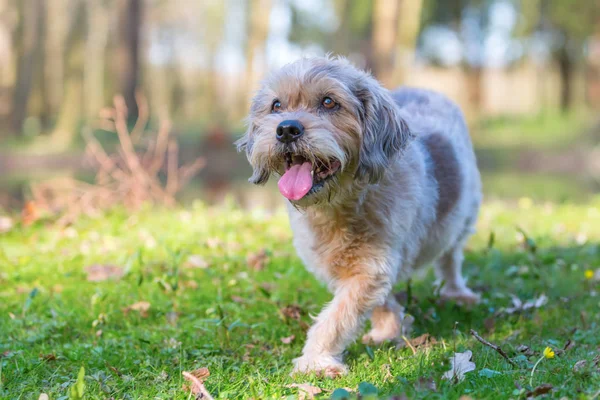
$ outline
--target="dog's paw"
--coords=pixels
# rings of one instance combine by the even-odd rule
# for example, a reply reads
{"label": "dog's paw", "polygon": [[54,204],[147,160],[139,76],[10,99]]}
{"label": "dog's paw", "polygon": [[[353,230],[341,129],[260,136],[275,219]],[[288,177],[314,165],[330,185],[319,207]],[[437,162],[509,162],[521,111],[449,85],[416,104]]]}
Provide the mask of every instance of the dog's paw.
{"label": "dog's paw", "polygon": [[[403,336],[406,337],[410,336],[414,319],[411,315],[404,315],[404,314],[393,320],[388,320],[386,324],[372,329],[362,337],[362,342],[365,344],[371,344],[378,345],[387,341],[396,342],[401,342]],[[398,321],[402,317],[402,322]]]}
{"label": "dog's paw", "polygon": [[291,375],[315,373],[319,376],[323,376],[329,378],[336,378],[340,376],[348,374],[348,367],[333,356],[323,355],[312,356],[308,355],[304,355],[293,360],[294,366]]}
{"label": "dog's paw", "polygon": [[392,341],[397,340],[400,336],[398,331],[389,331],[377,329],[372,329],[366,334],[362,337],[362,343],[367,345],[371,344],[375,345],[379,345],[387,341]]}
{"label": "dog's paw", "polygon": [[441,299],[444,301],[450,300],[462,305],[468,305],[466,306],[474,305],[478,304],[481,300],[481,296],[473,291],[467,287],[455,289],[443,288],[440,294]]}

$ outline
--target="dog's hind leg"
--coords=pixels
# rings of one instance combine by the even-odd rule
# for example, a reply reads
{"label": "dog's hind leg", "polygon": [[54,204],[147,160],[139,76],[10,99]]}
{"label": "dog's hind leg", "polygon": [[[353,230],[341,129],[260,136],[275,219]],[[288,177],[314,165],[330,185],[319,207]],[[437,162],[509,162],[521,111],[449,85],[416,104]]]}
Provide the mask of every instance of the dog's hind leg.
{"label": "dog's hind leg", "polygon": [[363,343],[368,344],[370,343],[379,344],[385,341],[397,341],[403,336],[409,336],[414,319],[411,315],[406,316],[404,313],[404,308],[397,302],[392,294],[390,294],[383,305],[375,307],[371,316],[371,329],[362,339]]}
{"label": "dog's hind leg", "polygon": [[480,296],[467,287],[466,282],[462,275],[462,266],[464,258],[463,253],[463,249],[464,241],[460,240],[459,244],[442,255],[436,262],[436,272],[438,279],[444,282],[440,295],[442,299],[451,300],[464,304],[474,304],[479,302]]}

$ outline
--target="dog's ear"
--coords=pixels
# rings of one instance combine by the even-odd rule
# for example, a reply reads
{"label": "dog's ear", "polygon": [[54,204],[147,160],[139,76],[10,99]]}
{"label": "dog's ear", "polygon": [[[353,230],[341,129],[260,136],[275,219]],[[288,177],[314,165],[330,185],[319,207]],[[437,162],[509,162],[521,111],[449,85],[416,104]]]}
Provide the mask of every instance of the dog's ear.
{"label": "dog's ear", "polygon": [[[251,158],[254,141],[252,136],[255,128],[255,126],[250,120],[248,123],[248,128],[244,135],[234,143],[239,153],[240,152],[245,151],[247,159],[251,162]],[[248,180],[249,182],[254,184],[261,185],[265,184],[268,180],[270,176],[269,171],[261,167],[257,167],[253,165],[253,172],[252,176]]]}
{"label": "dog's ear", "polygon": [[369,78],[362,86],[356,89],[355,93],[362,106],[359,112],[362,128],[362,141],[360,149],[358,168],[356,172],[356,177],[376,184],[382,177],[391,160],[405,147],[411,135],[410,131],[406,123],[399,114],[398,109],[388,91],[383,88],[373,79]]}

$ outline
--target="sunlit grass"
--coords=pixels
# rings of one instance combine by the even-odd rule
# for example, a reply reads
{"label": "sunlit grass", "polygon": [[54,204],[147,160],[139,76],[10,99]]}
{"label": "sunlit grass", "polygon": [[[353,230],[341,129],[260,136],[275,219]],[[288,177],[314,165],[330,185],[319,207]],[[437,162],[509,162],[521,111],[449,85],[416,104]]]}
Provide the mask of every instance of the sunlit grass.
{"label": "sunlit grass", "polygon": [[[600,269],[600,199],[584,205],[541,204],[526,197],[512,203],[490,202],[482,209],[478,233],[469,244],[465,268],[471,286],[484,295],[482,303],[471,311],[439,302],[432,286],[432,273],[397,286],[416,321],[413,337],[427,332],[439,341],[434,347],[417,349],[417,353],[390,345],[375,348],[356,343],[349,347],[346,357],[351,373],[337,381],[312,377],[290,378],[291,360],[300,354],[307,326],[331,296],[303,267],[291,245],[291,234],[284,210],[247,212],[230,205],[211,209],[199,203],[186,209],[170,210],[145,209],[133,215],[117,210],[98,218],[83,218],[70,228],[56,228],[49,219],[24,228],[18,224],[8,233],[0,235],[0,398],[38,399],[40,393],[48,393],[53,400],[66,396],[82,365],[85,369],[87,398],[188,398],[189,393],[182,390],[182,372],[208,366],[211,374],[205,385],[215,398],[278,398],[299,393],[286,385],[304,381],[321,388],[326,399],[336,387],[356,391],[361,382],[372,383],[383,396],[406,393],[409,398],[503,398],[523,396],[529,388],[530,371],[546,347],[551,347],[557,356],[540,364],[534,373],[534,386],[547,382],[555,387],[551,397],[591,396],[600,384],[598,370],[592,367],[600,341],[599,284],[585,271]],[[476,370],[468,373],[464,382],[454,385],[441,379],[452,353],[472,350]],[[85,268],[94,264],[119,266],[125,271],[123,278],[98,282],[87,281]],[[550,299],[542,308],[507,314],[500,310],[511,305],[513,294],[524,302],[544,294]],[[516,370],[491,349],[484,347],[468,334],[471,328],[502,347],[519,366]],[[123,309],[142,300],[151,303],[147,314]],[[266,249],[267,263],[247,263],[247,256]],[[281,310],[294,304],[302,310],[298,321]],[[587,369],[574,373],[573,366],[580,360],[587,360]],[[531,348],[531,356],[517,350],[520,344]],[[561,353],[569,338],[576,345]],[[296,338],[288,345],[280,339],[292,336]],[[515,381],[525,389],[515,394]]]}

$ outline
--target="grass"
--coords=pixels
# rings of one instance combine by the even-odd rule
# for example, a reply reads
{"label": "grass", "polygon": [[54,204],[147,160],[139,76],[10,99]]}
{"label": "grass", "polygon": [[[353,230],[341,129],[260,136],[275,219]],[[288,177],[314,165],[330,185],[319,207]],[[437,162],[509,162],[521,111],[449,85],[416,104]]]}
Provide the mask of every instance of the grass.
{"label": "grass", "polygon": [[[525,398],[532,368],[546,347],[552,347],[557,357],[540,362],[533,377],[533,386],[552,384],[551,398],[594,398],[600,388],[600,371],[593,364],[600,347],[600,283],[585,277],[585,271],[600,269],[600,199],[585,205],[533,204],[529,198],[514,204],[495,202],[486,204],[481,214],[478,233],[470,243],[464,268],[471,286],[483,294],[483,302],[471,310],[439,302],[431,285],[432,272],[396,287],[407,299],[408,311],[416,317],[414,336],[429,332],[439,343],[428,348],[397,349],[393,346],[370,347],[355,342],[345,354],[351,374],[335,381],[311,376],[289,378],[291,360],[300,354],[307,326],[331,296],[304,269],[291,244],[291,234],[284,212],[242,211],[234,207],[208,208],[199,203],[187,209],[169,210],[145,209],[133,215],[117,210],[97,218],[82,218],[73,226],[62,230],[43,219],[26,228],[18,224],[8,233],[0,236],[0,399],[36,399],[45,392],[53,399],[67,399],[82,366],[85,370],[85,399],[189,399],[191,393],[182,389],[182,372],[208,367],[211,374],[204,385],[215,398],[279,398],[298,395],[298,390],[287,385],[306,382],[324,390],[320,396],[327,399],[336,388],[367,391],[375,386],[381,398],[404,393],[410,398]],[[442,379],[453,353],[471,350],[476,368],[457,385]],[[87,279],[85,268],[93,264],[121,266],[124,276],[93,283]],[[548,298],[547,304],[521,312],[503,313],[514,295],[524,301],[537,298],[544,293]],[[473,339],[468,330],[475,329],[485,338],[501,346],[518,366],[513,368],[496,352]],[[575,373],[574,364],[585,359],[587,366]],[[298,306],[299,320],[284,307]],[[531,356],[517,350],[520,344],[531,348]],[[253,257],[265,248],[267,257]],[[139,301],[151,304],[146,313]],[[288,345],[281,340],[296,336]],[[137,303],[138,311],[126,308]]]}
{"label": "grass", "polygon": [[474,145],[481,148],[513,148],[517,149],[528,148],[533,148],[541,150],[562,150],[585,140],[585,135],[596,121],[596,117],[587,110],[582,109],[565,114],[558,112],[549,112],[519,117],[512,116],[487,118],[480,121],[472,129]]}

